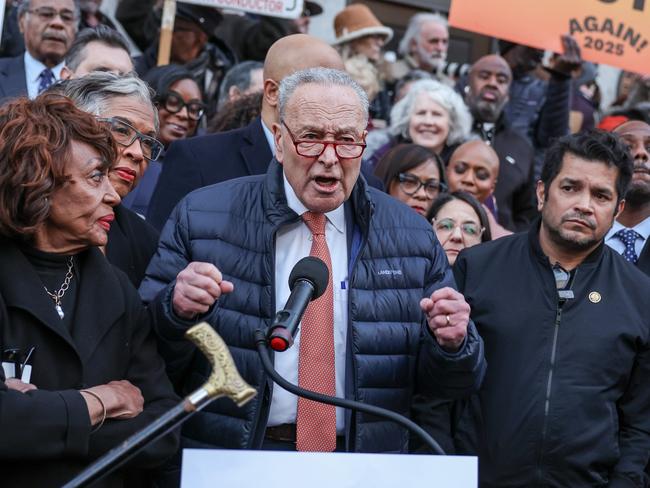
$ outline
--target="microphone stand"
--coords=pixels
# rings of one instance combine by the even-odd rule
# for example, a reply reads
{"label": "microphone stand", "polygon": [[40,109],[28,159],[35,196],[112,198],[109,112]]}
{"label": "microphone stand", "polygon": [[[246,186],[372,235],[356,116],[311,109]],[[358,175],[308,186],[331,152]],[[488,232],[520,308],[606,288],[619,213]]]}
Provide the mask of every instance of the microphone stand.
{"label": "microphone stand", "polygon": [[265,371],[273,380],[276,383],[284,389],[296,395],[310,400],[345,408],[389,419],[403,426],[419,437],[430,448],[432,452],[438,455],[445,455],[444,450],[440,446],[426,431],[409,419],[400,414],[387,409],[347,399],[329,396],[314,392],[300,387],[289,382],[285,379],[275,370],[268,351],[266,333],[259,329],[255,331],[255,341],[258,353]]}

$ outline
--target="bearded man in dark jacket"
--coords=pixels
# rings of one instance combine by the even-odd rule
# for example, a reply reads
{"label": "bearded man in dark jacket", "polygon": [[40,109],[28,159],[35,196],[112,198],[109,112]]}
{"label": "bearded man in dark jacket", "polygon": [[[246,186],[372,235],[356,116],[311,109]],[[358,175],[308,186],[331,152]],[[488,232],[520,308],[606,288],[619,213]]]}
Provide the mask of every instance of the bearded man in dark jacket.
{"label": "bearded man in dark jacket", "polygon": [[[481,340],[469,318],[469,307],[454,287],[453,275],[429,224],[412,210],[367,185],[359,174],[369,106],[365,92],[343,71],[315,68],[296,72],[282,81],[279,94],[280,122],[273,126],[277,154],[266,175],[239,178],[196,190],[181,201],[164,227],[158,253],[150,264],[140,292],[156,317],[157,331],[170,376],[181,391],[190,391],[210,374],[209,365],[197,350],[181,338],[185,329],[198,319],[207,320],[225,340],[243,377],[259,391],[257,397],[240,410],[228,401],[217,401],[192,418],[184,428],[184,445],[236,448],[282,448],[325,451],[408,452],[409,432],[389,421],[332,409],[314,416],[311,424],[303,423],[301,400],[271,384],[255,351],[254,330],[266,329],[289,295],[286,277],[296,261],[309,254],[313,242],[325,239],[331,262],[329,287],[334,288],[331,306],[315,300],[307,307],[306,316],[317,310],[333,312],[333,320],[322,320],[316,325],[304,318],[293,348],[274,355],[275,366],[291,380],[303,385],[302,362],[320,364],[319,377],[324,385],[316,390],[388,408],[409,416],[413,394],[450,398],[466,396],[479,386],[485,371]],[[322,351],[314,352],[309,336],[323,330]],[[314,434],[323,446],[301,441],[302,433]],[[307,223],[321,218],[326,230],[311,230]]]}
{"label": "bearded man in dark jacket", "polygon": [[626,148],[614,134],[596,132],[563,137],[548,150],[537,192],[541,221],[530,230],[461,252],[454,270],[459,288],[472,307],[472,318],[485,341],[486,355],[490,368],[482,388],[470,409],[476,422],[481,487],[549,486],[556,487],[641,487],[650,448],[650,317],[647,312],[650,279],[603,243],[603,238],[624,205],[623,197],[632,175],[632,161]]}

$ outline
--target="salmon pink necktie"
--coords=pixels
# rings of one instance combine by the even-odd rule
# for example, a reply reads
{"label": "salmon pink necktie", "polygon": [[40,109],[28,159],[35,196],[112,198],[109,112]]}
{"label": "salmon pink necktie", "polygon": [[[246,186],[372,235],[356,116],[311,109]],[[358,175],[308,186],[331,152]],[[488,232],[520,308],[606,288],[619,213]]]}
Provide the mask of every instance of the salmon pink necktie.
{"label": "salmon pink necktie", "polygon": [[[335,377],[332,268],[330,255],[325,236],[326,215],[319,213],[307,212],[301,216],[313,235],[310,255],[320,258],[327,266],[329,271],[329,282],[325,293],[317,299],[309,303],[303,316],[301,325],[298,376],[299,386],[330,396],[335,396]],[[297,451],[311,451],[330,452],[336,450],[336,415],[334,406],[299,398],[297,414]]]}

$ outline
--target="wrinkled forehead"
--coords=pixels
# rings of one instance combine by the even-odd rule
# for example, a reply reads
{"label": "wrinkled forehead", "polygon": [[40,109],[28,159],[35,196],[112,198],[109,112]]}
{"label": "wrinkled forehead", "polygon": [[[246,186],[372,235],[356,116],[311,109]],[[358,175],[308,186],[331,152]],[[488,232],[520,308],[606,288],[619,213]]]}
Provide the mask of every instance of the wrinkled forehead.
{"label": "wrinkled forehead", "polygon": [[510,79],[511,77],[511,71],[509,66],[503,58],[496,56],[489,56],[479,59],[472,67],[469,75],[476,75],[480,72],[486,72],[490,74],[505,75]]}
{"label": "wrinkled forehead", "polygon": [[442,24],[438,22],[432,20],[430,21],[423,22],[420,28],[420,36],[427,39],[434,38],[447,39],[449,35],[446,27]]}
{"label": "wrinkled forehead", "polygon": [[73,0],[31,0],[30,9],[34,9],[42,7],[50,7],[59,10],[67,9],[73,11],[75,10],[75,5]]}
{"label": "wrinkled forehead", "polygon": [[337,128],[354,129],[358,132],[365,130],[367,122],[362,103],[355,91],[350,87],[310,83],[298,86],[288,99],[285,114],[286,121],[290,121],[296,126],[324,126]]}
{"label": "wrinkled forehead", "polygon": [[613,131],[617,134],[622,138],[628,140],[650,140],[650,125],[644,122],[640,121],[630,121],[622,124]]}

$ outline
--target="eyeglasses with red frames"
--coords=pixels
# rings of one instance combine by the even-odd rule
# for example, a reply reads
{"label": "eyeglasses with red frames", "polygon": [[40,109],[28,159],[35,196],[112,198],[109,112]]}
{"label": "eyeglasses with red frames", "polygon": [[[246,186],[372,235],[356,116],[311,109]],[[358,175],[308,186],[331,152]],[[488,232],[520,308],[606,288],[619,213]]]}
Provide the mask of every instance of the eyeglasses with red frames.
{"label": "eyeglasses with red frames", "polygon": [[286,129],[295,147],[298,154],[304,157],[319,157],[325,150],[328,145],[332,145],[337,156],[341,159],[352,159],[360,157],[367,146],[365,142],[334,141],[307,139],[296,139],[289,128],[284,121],[280,121]]}

